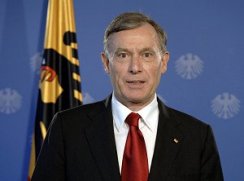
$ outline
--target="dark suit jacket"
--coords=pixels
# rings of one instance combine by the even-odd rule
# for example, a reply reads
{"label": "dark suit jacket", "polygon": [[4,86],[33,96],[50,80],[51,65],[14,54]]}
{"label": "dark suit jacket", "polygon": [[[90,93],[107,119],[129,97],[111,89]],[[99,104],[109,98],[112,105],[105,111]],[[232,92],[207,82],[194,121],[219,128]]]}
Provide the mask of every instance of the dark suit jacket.
{"label": "dark suit jacket", "polygon": [[[41,151],[32,179],[32,181],[61,181],[65,180],[70,181],[120,181],[120,175],[116,150],[113,126],[113,121],[111,109],[111,99],[88,105],[82,106],[61,112],[56,115],[51,125]],[[190,116],[165,106],[160,100],[158,100],[160,113],[155,149],[149,176],[149,181],[222,181],[223,177],[218,153],[212,132],[210,126]]]}

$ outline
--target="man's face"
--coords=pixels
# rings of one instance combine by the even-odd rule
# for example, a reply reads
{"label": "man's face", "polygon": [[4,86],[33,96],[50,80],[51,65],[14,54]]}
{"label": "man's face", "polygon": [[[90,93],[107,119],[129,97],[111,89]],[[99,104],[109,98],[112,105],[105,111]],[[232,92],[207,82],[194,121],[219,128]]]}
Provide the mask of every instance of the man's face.
{"label": "man's face", "polygon": [[108,40],[108,57],[102,52],[102,59],[105,70],[110,76],[115,95],[118,100],[123,104],[135,112],[148,104],[153,100],[156,90],[160,81],[161,75],[166,72],[169,56],[168,52],[164,53],[160,49],[158,37],[156,32],[152,26],[148,24],[146,24],[134,29],[121,31],[116,33],[111,34]]}

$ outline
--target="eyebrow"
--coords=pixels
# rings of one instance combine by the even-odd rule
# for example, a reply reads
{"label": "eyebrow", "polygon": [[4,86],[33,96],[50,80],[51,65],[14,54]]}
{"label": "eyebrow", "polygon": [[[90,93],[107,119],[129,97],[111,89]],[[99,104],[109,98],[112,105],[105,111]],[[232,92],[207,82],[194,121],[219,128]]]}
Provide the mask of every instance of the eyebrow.
{"label": "eyebrow", "polygon": [[[128,49],[126,48],[117,48],[115,52],[116,53],[124,51],[127,52],[132,52]],[[139,53],[147,51],[156,52],[151,48],[144,48],[138,52],[141,52]]]}
{"label": "eyebrow", "polygon": [[140,50],[140,52],[151,51],[152,52],[156,52],[151,48],[142,48],[144,49]]}
{"label": "eyebrow", "polygon": [[117,48],[115,52],[116,53],[124,51],[126,52],[130,52],[129,49],[125,48]]}

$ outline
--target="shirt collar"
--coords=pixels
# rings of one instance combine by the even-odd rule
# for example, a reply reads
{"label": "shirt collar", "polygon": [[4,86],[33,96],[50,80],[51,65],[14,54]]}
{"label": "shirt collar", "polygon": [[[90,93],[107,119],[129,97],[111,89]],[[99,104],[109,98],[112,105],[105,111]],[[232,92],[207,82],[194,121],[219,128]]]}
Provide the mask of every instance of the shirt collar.
{"label": "shirt collar", "polygon": [[[156,126],[157,128],[158,114],[159,113],[158,106],[157,97],[155,93],[155,96],[151,103],[146,106],[137,112],[139,113],[142,118],[142,119],[144,123],[151,131],[155,131]],[[155,116],[157,117],[152,117]]]}
{"label": "shirt collar", "polygon": [[[144,124],[145,125],[139,123],[139,127],[147,126],[151,131],[155,131],[156,127],[157,127],[157,123],[156,121],[158,120],[157,117],[153,119],[151,119],[151,115],[158,115],[159,110],[158,109],[158,105],[157,98],[156,93],[151,103],[146,106],[137,112],[141,117],[142,118],[141,120]],[[114,95],[113,93],[112,98],[112,110],[115,127],[119,132],[124,125],[125,127],[125,123],[124,122],[126,118],[132,111],[118,101]]]}

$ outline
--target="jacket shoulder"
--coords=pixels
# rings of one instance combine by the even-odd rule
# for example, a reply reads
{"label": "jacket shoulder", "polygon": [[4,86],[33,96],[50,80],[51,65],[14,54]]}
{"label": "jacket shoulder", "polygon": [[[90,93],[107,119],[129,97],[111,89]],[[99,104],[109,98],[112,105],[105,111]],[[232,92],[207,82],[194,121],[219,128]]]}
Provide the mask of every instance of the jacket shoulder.
{"label": "jacket shoulder", "polygon": [[208,124],[201,120],[191,115],[181,111],[175,109],[167,106],[163,102],[159,100],[159,107],[160,111],[164,118],[164,119],[169,120],[167,121],[171,123],[169,124],[173,124],[178,127],[178,126],[182,128],[183,130],[187,131],[189,130],[194,132],[194,130],[204,129],[208,129],[210,127]]}
{"label": "jacket shoulder", "polygon": [[65,117],[69,116],[70,117],[81,116],[85,114],[95,114],[100,112],[104,110],[105,109],[106,109],[104,102],[105,101],[100,101],[98,102],[97,102],[89,104],[82,105],[72,108],[62,111],[58,112],[57,114],[60,116]]}
{"label": "jacket shoulder", "polygon": [[174,119],[179,121],[179,122],[184,124],[195,125],[208,126],[208,124],[201,120],[196,117],[184,112],[168,107],[167,106],[168,112],[170,117],[174,118]]}
{"label": "jacket shoulder", "polygon": [[61,111],[55,114],[55,115],[51,124],[61,124],[64,129],[69,129],[73,128],[74,130],[78,128],[79,127],[84,128],[90,126],[94,120],[93,118],[96,117],[100,117],[98,116],[107,112],[107,109],[104,103],[104,101],[100,101],[95,103],[78,106],[73,108]]}

